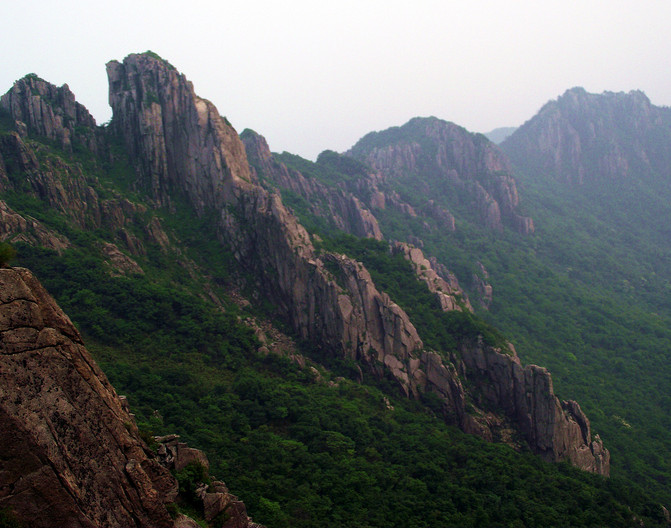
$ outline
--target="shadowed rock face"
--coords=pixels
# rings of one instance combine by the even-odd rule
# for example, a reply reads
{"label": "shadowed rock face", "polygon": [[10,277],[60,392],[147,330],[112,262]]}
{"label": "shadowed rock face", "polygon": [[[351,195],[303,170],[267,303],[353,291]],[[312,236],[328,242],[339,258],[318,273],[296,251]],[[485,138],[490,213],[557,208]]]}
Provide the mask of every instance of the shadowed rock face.
{"label": "shadowed rock face", "polygon": [[147,453],[131,417],[125,409],[123,403],[84,347],[79,334],[68,318],[29,271],[21,268],[0,269],[0,443],[4,454],[0,459],[0,507],[11,507],[18,517],[37,527],[90,527],[107,526],[168,527],[173,525],[164,504],[174,501],[177,491],[175,479]]}
{"label": "shadowed rock face", "polygon": [[560,181],[579,185],[596,181],[611,182],[616,179],[647,175],[652,172],[668,177],[671,173],[671,161],[667,146],[671,140],[671,109],[652,105],[646,95],[639,91],[614,93],[590,94],[582,88],[572,88],[557,99],[549,102],[532,118],[501,143],[501,148],[516,166],[537,178],[551,177]]}
{"label": "shadowed rock face", "polygon": [[[261,187],[250,172],[244,146],[235,132],[210,103],[196,96],[190,83],[167,63],[147,55],[130,55],[123,63],[109,62],[110,101],[114,110],[113,125],[140,166],[140,177],[158,204],[170,204],[170,192],[182,192],[199,212],[214,211],[222,243],[230,249],[242,267],[254,277],[259,294],[272,299],[281,314],[301,337],[331,352],[359,360],[376,376],[392,375],[406,395],[416,397],[424,391],[434,391],[443,401],[447,421],[489,439],[501,438],[498,431],[511,424],[521,432],[533,450],[551,460],[568,460],[587,470],[608,474],[608,458],[599,441],[591,441],[588,422],[576,404],[562,405],[553,393],[549,373],[535,366],[523,368],[511,347],[509,354],[475,343],[448,358],[426,349],[408,315],[385,294],[377,290],[365,266],[343,255],[316,252],[308,233],[282,203],[280,198]],[[493,148],[480,148],[477,143],[486,141],[441,123],[430,126],[428,132],[462,139],[449,148],[441,146],[437,163],[457,185],[479,187],[496,210],[513,222],[517,196],[512,178],[504,175],[487,183],[468,182],[469,160],[490,174],[506,168],[505,159]],[[429,268],[430,262],[417,249],[401,248],[417,269],[427,268],[422,278],[445,298],[445,310],[457,307],[458,285],[451,285]],[[289,181],[292,175],[274,163],[257,137],[247,141],[257,166],[268,172],[279,170],[287,186],[309,185],[301,180]],[[380,155],[402,160],[411,167],[416,146],[412,145]],[[472,399],[483,408],[468,415],[462,378],[472,381]],[[383,208],[388,197],[370,193],[370,201]]]}

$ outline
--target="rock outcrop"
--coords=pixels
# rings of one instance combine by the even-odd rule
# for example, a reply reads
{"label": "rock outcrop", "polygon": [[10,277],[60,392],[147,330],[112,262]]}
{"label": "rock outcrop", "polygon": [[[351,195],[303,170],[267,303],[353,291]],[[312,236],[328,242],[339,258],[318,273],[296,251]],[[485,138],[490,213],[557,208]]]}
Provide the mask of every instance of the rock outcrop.
{"label": "rock outcrop", "polygon": [[25,268],[0,269],[0,432],[3,455],[0,459],[0,508],[11,508],[17,517],[35,527],[67,526],[72,527],[127,526],[170,527],[173,523],[165,506],[177,497],[176,482],[148,451],[123,403],[84,347],[79,333],[33,275]]}
{"label": "rock outcrop", "polygon": [[[572,406],[556,406],[551,384],[515,385],[518,373],[534,372],[533,368],[522,369],[513,351],[508,355],[472,344],[473,349],[498,360],[491,364],[492,372],[478,370],[482,362],[468,362],[468,351],[451,358],[426,349],[408,315],[383,292],[378,291],[364,266],[346,256],[316,251],[309,235],[276,195],[263,188],[249,169],[243,144],[233,129],[211,104],[196,96],[191,85],[166,62],[148,54],[128,56],[123,63],[108,63],[114,129],[137,160],[143,187],[149,190],[157,204],[170,205],[170,193],[178,192],[189,199],[198,213],[215,212],[221,243],[231,251],[260,295],[273,300],[278,312],[301,337],[331,352],[356,359],[376,376],[392,376],[406,395],[416,397],[431,390],[443,400],[446,418],[466,430],[494,439],[494,428],[505,422],[518,424],[532,449],[553,460],[567,459],[589,470],[607,473],[608,462],[597,464],[585,418]],[[496,206],[510,218],[518,197],[511,177],[494,178],[497,171],[505,168],[503,159],[493,148],[475,149],[478,135],[439,149],[437,162],[446,178],[457,178],[465,188],[475,183],[497,198]],[[494,398],[482,396],[482,411],[476,417],[466,412],[466,394],[460,378],[473,379],[473,390],[486,392],[493,379],[520,389],[527,406],[509,406],[502,414]],[[274,167],[258,137],[253,137],[249,147],[257,157],[254,164],[261,180]],[[480,183],[460,179],[457,169],[466,175],[466,159],[472,160],[476,149],[480,168],[493,177]],[[416,145],[409,145],[382,155],[401,159],[417,168]],[[370,193],[370,202],[385,206],[388,196]],[[437,123],[437,134],[453,132],[452,127]],[[508,381],[499,371],[518,372]],[[298,183],[286,181],[286,185],[312,185],[299,179]],[[518,389],[498,392],[515,397]],[[543,411],[549,405],[558,411],[553,415]],[[426,279],[436,285],[440,277],[432,276]],[[439,289],[447,289],[450,285],[443,279]],[[572,454],[589,452],[584,459]],[[576,435],[571,422],[580,424]],[[480,414],[497,418],[487,421]]]}
{"label": "rock outcrop", "polygon": [[[198,527],[198,523],[183,515],[172,520],[166,507],[178,498],[178,485],[170,470],[179,471],[194,461],[208,468],[207,456],[202,452],[178,441],[177,435],[163,438],[156,457],[140,439],[133,417],[123,396],[118,396],[85,348],[77,330],[30,271],[22,268],[0,268],[0,435],[3,453],[0,459],[0,509],[7,509],[20,521],[35,528],[58,526],[95,528],[102,526],[123,528]],[[261,528],[247,516],[245,505],[228,491],[224,483],[216,481],[210,487],[204,486],[200,492],[206,521],[222,519],[216,528]]]}
{"label": "rock outcrop", "polygon": [[41,246],[55,251],[60,254],[64,250],[70,246],[70,242],[63,236],[47,228],[40,222],[33,218],[20,215],[11,209],[4,201],[0,200],[0,241],[8,241],[13,243],[20,242]]}
{"label": "rock outcrop", "polygon": [[538,178],[549,176],[559,181],[579,185],[600,180],[605,183],[633,177],[645,177],[654,172],[668,178],[671,174],[671,160],[667,147],[670,141],[671,109],[654,106],[643,92],[637,91],[614,93],[590,94],[582,88],[572,88],[557,99],[546,103],[536,115],[519,128],[501,144],[501,148],[515,165]]}
{"label": "rock outcrop", "polygon": [[[113,192],[102,198],[99,194],[101,183],[73,159],[54,155],[42,142],[45,137],[53,140],[58,137],[77,138],[68,132],[72,128],[87,137],[98,133],[93,120],[83,106],[76,102],[66,86],[58,88],[42,80],[29,76],[17,82],[13,88],[2,97],[6,110],[15,118],[15,130],[0,134],[0,192],[13,191],[32,196],[65,216],[79,229],[104,229],[114,233],[117,247],[113,259],[108,246],[103,253],[115,269],[141,273],[140,268],[121,252],[120,248],[133,255],[145,255],[144,241],[134,235],[133,231],[144,231],[145,241],[158,244],[164,251],[168,246],[167,236],[158,217],[152,216],[147,220],[147,208]],[[60,252],[70,245],[63,235],[55,233],[33,218],[18,215],[3,201],[0,205],[0,239],[42,246]],[[89,149],[93,155],[108,150],[102,136],[98,135],[96,142],[80,144],[80,148]],[[21,119],[28,119],[30,136],[19,134]],[[40,141],[32,141],[32,136],[39,137]],[[59,128],[65,122],[68,126]]]}
{"label": "rock outcrop", "polygon": [[212,103],[195,95],[192,85],[168,63],[149,54],[132,54],[121,63],[113,60],[106,65],[109,82],[109,101],[114,113],[111,126],[114,132],[122,136],[130,154],[141,163],[142,184],[160,205],[169,205],[172,193],[179,192],[184,193],[199,213],[231,200],[237,188],[252,181],[243,145],[234,129],[221,117]]}
{"label": "rock outcrop", "polygon": [[[224,482],[218,481],[209,475],[209,462],[205,453],[197,449],[191,448],[184,442],[180,442],[178,434],[154,438],[159,444],[158,453],[161,463],[171,471],[179,472],[191,464],[196,464],[202,467],[204,479],[210,483],[201,482],[196,491],[198,500],[202,502],[203,516],[208,523],[215,523],[217,528],[264,528],[263,526],[253,522],[247,514],[246,505],[235,496],[231,494]],[[220,522],[216,522],[217,519],[225,519]],[[200,525],[194,524],[194,528]]]}
{"label": "rock outcrop", "polygon": [[56,142],[63,150],[71,151],[74,143],[78,143],[92,151],[96,151],[96,124],[94,119],[83,105],[77,103],[67,84],[59,88],[41,79],[33,73],[16,82],[10,91],[0,98],[0,109],[5,111],[18,124],[17,128],[20,132],[33,134],[46,137]]}
{"label": "rock outcrop", "polygon": [[[508,161],[493,144],[480,134],[471,134],[461,127],[435,118],[415,118],[403,126],[368,134],[349,150],[346,154],[362,161],[381,173],[384,179],[402,182],[415,188],[417,193],[432,197],[443,196],[455,207],[470,209],[489,228],[499,230],[505,225],[522,233],[533,233],[533,220],[517,213],[519,199],[515,182],[510,173]],[[437,210],[434,202],[426,212],[446,216]]]}
{"label": "rock outcrop", "polygon": [[[474,391],[475,401],[484,408],[502,408],[506,417],[513,422],[536,452],[547,460],[567,460],[581,469],[608,476],[610,469],[610,456],[598,435],[592,437],[589,421],[575,401],[561,401],[554,395],[551,375],[546,369],[533,365],[523,367],[511,346],[508,355],[494,348],[479,345],[461,346],[459,367],[462,375],[478,388]],[[486,417],[480,424],[487,424],[487,429],[496,433],[501,424],[487,422]]]}
{"label": "rock outcrop", "polygon": [[427,259],[420,249],[404,243],[397,242],[392,245],[392,254],[401,254],[405,259],[409,261],[416,276],[426,284],[428,289],[435,295],[443,311],[464,310],[473,311],[467,296],[459,286],[456,276],[450,273],[441,276],[434,268],[431,260]]}
{"label": "rock outcrop", "polygon": [[288,190],[305,199],[309,204],[310,212],[316,216],[324,218],[336,228],[359,237],[370,238],[381,240],[382,236],[377,220],[367,207],[353,194],[347,190],[335,185],[328,186],[318,181],[314,178],[308,178],[296,170],[288,169],[286,165],[274,159],[265,138],[248,129],[241,134],[250,164],[261,181],[268,181],[281,189]]}

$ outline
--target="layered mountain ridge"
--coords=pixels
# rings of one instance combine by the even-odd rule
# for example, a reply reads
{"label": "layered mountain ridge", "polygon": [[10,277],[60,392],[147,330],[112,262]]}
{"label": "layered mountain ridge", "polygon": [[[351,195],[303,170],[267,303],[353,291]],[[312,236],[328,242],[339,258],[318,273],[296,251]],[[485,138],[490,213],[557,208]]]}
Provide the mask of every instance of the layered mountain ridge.
{"label": "layered mountain ridge", "polygon": [[[499,378],[481,362],[461,361],[463,377],[477,364],[473,382],[487,374],[485,383],[498,382],[499,389],[481,399],[484,406],[500,405],[507,399],[506,414],[493,420],[478,410],[475,417],[465,412],[465,395],[453,363],[442,359],[435,352],[427,351],[409,317],[384,293],[378,291],[364,266],[343,255],[317,255],[310,236],[277,197],[251,181],[243,143],[213,107],[196,96],[192,87],[166,63],[147,56],[130,55],[121,66],[114,62],[109,64],[110,100],[114,113],[112,127],[133,153],[141,140],[142,177],[162,204],[163,188],[177,185],[200,213],[207,203],[220,215],[217,225],[222,241],[229,247],[240,264],[254,270],[259,282],[255,286],[271,298],[299,336],[337,354],[357,360],[379,375],[389,372],[408,396],[431,390],[443,399],[447,415],[456,417],[455,424],[488,438],[495,438],[502,421],[510,420],[522,430],[532,449],[552,460],[567,459],[588,470],[608,474],[608,455],[598,438],[592,439],[585,418],[577,405],[561,405],[553,394],[551,382],[536,384],[531,370],[523,371],[515,357],[487,349],[486,356],[499,354],[503,363],[510,362],[509,373]],[[502,159],[491,152],[483,152],[482,163],[489,172],[504,167]],[[461,354],[465,359],[470,353],[483,354],[483,349],[473,344],[462,346]],[[505,205],[514,206],[514,186],[502,190]],[[342,278],[339,285],[323,261],[334,263]],[[159,102],[145,100],[148,93],[156,94]],[[210,146],[204,156],[196,157],[204,145]],[[157,166],[142,160],[162,160]],[[437,370],[443,373],[437,378],[429,374]],[[541,401],[549,402],[549,407],[536,404]]]}
{"label": "layered mountain ridge", "polygon": [[[105,130],[80,122],[74,132],[47,135],[65,150],[86,147],[96,137],[90,151],[118,157],[108,143],[112,138],[130,152],[135,171],[131,187],[149,197],[149,208],[129,198],[102,193],[95,178],[76,170],[76,165],[45,170],[45,159],[27,139],[32,134],[45,136],[45,127],[27,118],[18,94],[3,97],[3,110],[15,123],[15,133],[2,137],[0,180],[3,192],[27,192],[44,200],[83,228],[107,228],[116,234],[102,249],[116,274],[142,273],[141,260],[155,243],[169,253],[176,241],[154,210],[174,210],[179,200],[186,200],[201,219],[210,222],[223,251],[232,253],[239,271],[234,281],[254,299],[270,299],[276,317],[287,323],[295,335],[330,355],[356,361],[365,379],[390,379],[405,396],[421,399],[426,394],[436,395],[446,421],[487,439],[528,446],[547,460],[566,460],[583,469],[604,475],[609,473],[609,455],[577,403],[556,398],[549,372],[539,366],[524,367],[510,344],[463,338],[454,351],[432,350],[402,305],[379,287],[364,264],[325,245],[292,214],[303,205],[310,216],[320,218],[342,232],[381,241],[390,236],[376,214],[391,210],[405,218],[429,218],[448,232],[459,231],[459,215],[471,215],[494,234],[509,230],[530,235],[535,230],[532,219],[520,213],[517,190],[505,157],[482,139],[444,121],[418,119],[411,122],[428,140],[394,145],[393,140],[373,136],[343,155],[327,152],[305,170],[289,156],[272,154],[262,136],[247,130],[240,137],[211,103],[198,97],[188,81],[166,62],[145,53],[107,64],[114,119]],[[445,312],[473,312],[468,298],[444,264],[422,251],[423,240],[416,236],[410,245],[397,242],[389,252],[405,258]],[[17,213],[9,203],[0,202],[2,238],[65,251],[72,242],[47,222]],[[394,178],[429,186],[427,193],[454,185],[453,199],[423,204],[412,203],[412,195],[396,191]],[[40,108],[43,100],[34,93],[53,94],[56,87],[31,87],[32,106]],[[69,115],[50,94],[48,107],[54,116]],[[333,170],[337,177],[316,178],[314,167]],[[286,190],[297,199],[287,208]],[[488,278],[482,264],[480,280]]]}

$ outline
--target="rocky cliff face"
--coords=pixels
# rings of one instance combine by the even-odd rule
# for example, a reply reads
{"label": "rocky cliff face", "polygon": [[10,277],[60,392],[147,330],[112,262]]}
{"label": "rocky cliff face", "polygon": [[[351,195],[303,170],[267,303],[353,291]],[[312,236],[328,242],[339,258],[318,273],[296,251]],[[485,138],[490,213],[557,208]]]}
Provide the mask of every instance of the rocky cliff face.
{"label": "rocky cliff face", "polygon": [[[209,468],[205,454],[178,441],[176,435],[163,439],[157,456],[140,440],[138,430],[124,397],[119,397],[83,345],[80,334],[31,272],[22,268],[0,268],[0,442],[3,451],[0,460],[0,509],[8,509],[19,520],[32,527],[169,527],[193,528],[200,525],[182,514],[173,520],[166,507],[178,498],[178,483],[169,470],[180,471],[193,461]],[[247,516],[245,505],[230,493],[223,482],[216,481],[210,486],[202,484],[198,491],[206,521],[221,519],[220,528],[261,528]]]}
{"label": "rocky cliff face", "polygon": [[[554,395],[551,375],[546,369],[533,365],[523,367],[511,346],[508,355],[499,350],[479,345],[461,347],[461,360],[458,364],[462,375],[476,385],[475,401],[485,409],[492,407],[502,409],[505,415],[527,439],[536,452],[548,460],[567,460],[582,469],[608,476],[610,469],[610,455],[597,435],[592,438],[589,421],[575,401],[561,401]],[[498,417],[481,413],[476,419],[478,426],[496,435],[500,435],[505,428]]]}
{"label": "rocky cliff face", "polygon": [[505,224],[522,233],[533,233],[533,220],[516,213],[519,199],[515,182],[511,175],[507,159],[483,135],[471,134],[461,127],[435,118],[415,118],[403,126],[369,134],[360,140],[347,154],[366,163],[381,173],[383,177],[413,186],[416,193],[432,196],[447,196],[453,207],[465,207],[475,213],[482,223],[493,229],[500,230]]}
{"label": "rocky cliff face", "polygon": [[635,176],[645,176],[653,172],[666,176],[671,174],[669,154],[665,147],[671,140],[671,109],[653,106],[643,92],[638,91],[614,93],[591,94],[580,88],[572,88],[556,100],[548,102],[535,116],[518,129],[500,145],[515,165],[538,177],[545,175],[567,183],[579,184],[599,180],[609,181]]}
{"label": "rocky cliff face", "polygon": [[324,218],[333,223],[336,228],[359,237],[382,239],[382,235],[377,220],[368,208],[353,194],[345,189],[334,186],[328,186],[312,178],[307,178],[298,171],[289,169],[282,163],[275,160],[264,137],[250,130],[246,130],[240,135],[245,145],[248,159],[253,169],[263,181],[267,181],[281,189],[286,189],[307,200],[310,205],[310,212],[315,215]]}
{"label": "rocky cliff face", "polygon": [[76,527],[125,526],[168,527],[173,525],[165,505],[175,500],[177,489],[175,480],[147,451],[123,403],[84,347],[79,333],[28,269],[0,269],[0,415],[3,455],[0,460],[0,507],[12,508],[17,516],[36,527],[67,526]]}
{"label": "rocky cliff face", "polygon": [[[113,157],[103,134],[85,108],[75,101],[67,86],[59,88],[35,77],[29,76],[19,81],[2,98],[2,108],[14,122],[14,130],[0,136],[0,192],[13,192],[31,196],[42,201],[71,220],[80,229],[104,229],[114,233],[114,238],[100,250],[116,273],[141,273],[139,266],[124,252],[133,255],[145,255],[145,242],[158,244],[163,250],[168,246],[167,236],[157,216],[147,215],[147,207],[130,201],[115,191],[99,194],[103,187],[96,177],[85,171],[75,160],[55,155],[48,147],[31,138],[41,136],[60,141],[64,137],[77,147],[97,156],[96,163],[104,163],[107,157]],[[12,242],[24,242],[49,248],[59,252],[71,245],[67,238],[33,218],[20,216],[3,200],[0,204],[0,239]]]}
{"label": "rocky cliff face", "polygon": [[167,62],[147,54],[135,54],[127,57],[122,63],[113,60],[107,64],[109,83],[109,101],[113,111],[112,130],[121,136],[133,157],[141,163],[143,183],[160,205],[170,204],[171,193],[183,192],[198,212],[202,213],[206,208],[218,207],[223,203],[231,200],[236,189],[252,181],[243,145],[234,129],[221,117],[212,103],[195,95],[192,85]]}
{"label": "rocky cliff face", "polygon": [[70,151],[74,144],[79,144],[92,151],[96,151],[96,122],[85,107],[78,103],[66,84],[59,88],[32,74],[26,76],[15,83],[11,90],[0,98],[0,109],[7,113],[17,124],[17,128],[22,135],[33,134],[43,136],[55,141],[65,150]]}
{"label": "rocky cliff face", "polygon": [[472,312],[472,307],[467,297],[459,286],[456,275],[444,271],[442,276],[434,269],[434,264],[428,259],[424,255],[420,249],[405,243],[396,242],[392,246],[392,254],[401,254],[412,266],[414,272],[418,278],[426,284],[428,289],[435,295],[443,311],[458,311],[467,310]]}
{"label": "rocky cliff face", "polygon": [[[282,203],[280,197],[265,190],[250,172],[242,141],[212,105],[196,96],[191,85],[166,62],[147,55],[131,55],[121,64],[114,61],[108,65],[114,129],[135,156],[140,168],[140,177],[158,204],[169,204],[171,191],[184,194],[199,212],[215,211],[221,240],[251,277],[258,294],[273,300],[280,314],[302,337],[327,350],[359,360],[376,376],[391,375],[407,395],[417,396],[426,391],[434,391],[443,401],[447,419],[465,429],[494,439],[493,429],[505,421],[519,425],[531,447],[552,460],[568,459],[586,469],[607,473],[607,461],[599,466],[590,447],[589,427],[578,427],[580,434],[574,434],[571,423],[586,424],[586,419],[571,406],[563,408],[554,395],[550,383],[532,384],[536,378],[529,373],[529,383],[517,381],[527,375],[514,356],[474,346],[462,352],[463,358],[447,358],[426,349],[406,313],[376,288],[365,266],[345,256],[316,251],[309,235]],[[499,390],[500,400],[483,396],[481,415],[497,416],[489,421],[466,413],[466,396],[456,365],[460,366],[462,378],[472,376],[477,390],[481,388],[485,396],[493,380],[510,390]],[[255,165],[266,173],[279,171],[287,186],[311,186],[306,181],[290,182],[291,173],[273,164],[258,136],[248,141]],[[496,206],[510,212],[518,199],[511,179],[483,182],[498,199]],[[472,184],[459,179],[457,170],[466,171],[465,153],[461,158],[445,147],[438,153],[439,164],[453,166],[445,174],[462,182],[464,188]],[[480,152],[480,164],[491,174],[504,167],[498,153]],[[503,414],[485,410],[500,404],[505,396],[523,395],[524,405],[510,405]],[[487,363],[481,373],[480,363],[466,359],[477,350],[500,361],[489,372]],[[455,296],[444,279],[426,277],[447,298]],[[405,164],[418,163],[411,150],[392,151],[391,156],[405,156]],[[569,454],[575,451],[591,453],[589,462]],[[460,145],[458,153],[470,149],[469,143]],[[370,194],[371,201],[379,202],[381,197]],[[308,192],[323,192],[316,187]]]}

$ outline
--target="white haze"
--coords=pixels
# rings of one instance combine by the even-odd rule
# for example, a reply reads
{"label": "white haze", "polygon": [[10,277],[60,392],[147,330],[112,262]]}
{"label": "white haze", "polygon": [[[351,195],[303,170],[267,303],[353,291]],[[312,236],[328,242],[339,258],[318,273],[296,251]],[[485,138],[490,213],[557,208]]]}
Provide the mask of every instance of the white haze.
{"label": "white haze", "polygon": [[67,84],[100,124],[112,116],[107,101],[106,62],[150,49],[165,58],[192,81],[198,94],[211,100],[239,131],[249,127],[266,136],[272,151],[288,151],[313,159],[324,149],[346,150],[367,132],[402,124],[412,117],[433,115],[482,133],[501,126],[518,126],[531,117],[544,103],[574,86],[584,86],[589,92],[643,90],[656,105],[671,105],[671,71],[669,67],[671,4],[668,0],[611,1],[448,1],[341,0],[337,1],[227,1],[121,0],[112,2],[33,0],[14,1],[0,0],[2,58],[0,62],[0,94],[9,89],[14,81],[32,71],[53,84]]}

